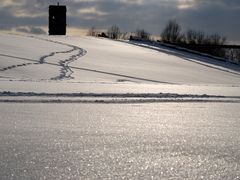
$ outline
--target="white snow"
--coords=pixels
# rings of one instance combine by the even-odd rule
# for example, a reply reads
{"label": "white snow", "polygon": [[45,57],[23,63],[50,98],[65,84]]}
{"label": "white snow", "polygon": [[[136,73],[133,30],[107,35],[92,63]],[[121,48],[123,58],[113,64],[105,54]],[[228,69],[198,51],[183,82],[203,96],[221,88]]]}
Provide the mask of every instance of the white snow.
{"label": "white snow", "polygon": [[240,97],[240,75],[239,66],[222,62],[207,58],[162,47],[156,49],[141,47],[124,42],[112,41],[112,40],[87,37],[55,36],[23,36],[8,34],[0,34],[0,91],[18,92],[55,93],[95,93],[99,94],[104,93],[167,93],[180,94],[230,96]]}

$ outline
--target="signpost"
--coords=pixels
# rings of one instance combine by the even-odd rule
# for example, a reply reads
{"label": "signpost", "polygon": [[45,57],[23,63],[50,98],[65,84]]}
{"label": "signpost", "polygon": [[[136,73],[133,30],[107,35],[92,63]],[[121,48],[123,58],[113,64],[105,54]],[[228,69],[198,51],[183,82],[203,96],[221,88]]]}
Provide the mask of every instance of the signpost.
{"label": "signpost", "polygon": [[66,14],[67,10],[66,6],[59,5],[59,2],[58,5],[50,5],[49,8],[49,35],[66,35],[66,25],[67,27],[66,20]]}

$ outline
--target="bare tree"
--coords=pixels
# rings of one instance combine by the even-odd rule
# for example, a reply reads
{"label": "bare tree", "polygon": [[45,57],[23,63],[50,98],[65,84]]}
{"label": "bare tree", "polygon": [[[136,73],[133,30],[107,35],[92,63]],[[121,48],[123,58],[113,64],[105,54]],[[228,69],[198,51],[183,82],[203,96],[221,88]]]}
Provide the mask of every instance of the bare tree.
{"label": "bare tree", "polygon": [[[239,57],[239,52],[237,51],[229,51],[224,48],[220,48],[215,46],[210,47],[206,46],[196,46],[199,45],[222,45],[226,44],[226,39],[225,37],[218,34],[207,35],[202,31],[197,31],[190,29],[184,33],[181,33],[181,26],[175,21],[177,20],[170,20],[167,24],[161,35],[163,41],[173,43],[179,43],[180,46],[186,47],[191,49],[197,51],[205,53],[224,58],[228,56],[229,57],[234,60],[239,61],[237,57]],[[191,46],[189,46],[185,45],[187,44]]]}
{"label": "bare tree", "polygon": [[198,31],[192,30],[191,29],[187,31],[186,34],[186,42],[189,44],[204,44],[205,38],[205,33],[201,31]]}
{"label": "bare tree", "polygon": [[108,29],[107,35],[108,33],[109,38],[114,39],[118,39],[121,33],[120,32],[120,28],[118,26],[114,25],[112,26]]}
{"label": "bare tree", "polygon": [[130,36],[128,32],[125,32],[121,33],[120,39],[124,39],[125,40],[129,39]]}
{"label": "bare tree", "polygon": [[143,29],[137,29],[135,33],[137,38],[139,38],[143,40],[150,40],[150,33],[149,33]]}
{"label": "bare tree", "polygon": [[205,33],[202,31],[198,31],[196,34],[196,43],[199,44],[204,44],[205,37]]}
{"label": "bare tree", "polygon": [[186,33],[186,39],[188,44],[196,44],[196,31],[190,29],[190,31],[189,29]]}
{"label": "bare tree", "polygon": [[227,58],[228,58],[233,62],[238,63],[236,64],[240,64],[240,49],[229,49],[226,53]]}
{"label": "bare tree", "polygon": [[209,36],[206,38],[205,44],[218,45],[224,45],[226,42],[226,37],[223,37],[218,34],[213,34]]}
{"label": "bare tree", "polygon": [[240,49],[236,49],[238,50],[235,50],[234,54],[235,52],[235,59],[234,59],[236,63],[240,64]]}
{"label": "bare tree", "polygon": [[176,20],[170,20],[167,24],[163,31],[162,30],[161,36],[162,40],[168,42],[178,42],[180,40],[181,34],[181,27],[177,22]]}
{"label": "bare tree", "polygon": [[97,36],[98,33],[95,27],[91,27],[89,30],[87,35],[90,36]]}

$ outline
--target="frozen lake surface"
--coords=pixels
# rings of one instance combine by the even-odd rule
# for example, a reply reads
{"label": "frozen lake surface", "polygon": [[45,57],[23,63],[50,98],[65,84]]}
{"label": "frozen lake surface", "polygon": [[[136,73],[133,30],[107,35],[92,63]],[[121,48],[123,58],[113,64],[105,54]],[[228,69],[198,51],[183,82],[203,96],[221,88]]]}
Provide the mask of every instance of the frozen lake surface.
{"label": "frozen lake surface", "polygon": [[0,178],[5,179],[85,179],[201,179],[238,179],[240,175],[240,133],[239,112],[240,104],[226,103],[184,103],[122,104],[6,104],[0,104],[0,112],[1,116],[0,123]]}

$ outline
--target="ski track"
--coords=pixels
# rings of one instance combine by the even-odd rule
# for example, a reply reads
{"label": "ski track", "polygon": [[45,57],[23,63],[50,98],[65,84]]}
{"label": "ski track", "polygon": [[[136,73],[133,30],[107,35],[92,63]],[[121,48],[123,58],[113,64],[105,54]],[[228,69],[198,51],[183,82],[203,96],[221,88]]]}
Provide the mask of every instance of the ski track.
{"label": "ski track", "polygon": [[76,51],[78,51],[77,54],[71,56],[67,59],[58,61],[58,65],[61,67],[60,74],[59,76],[53,77],[49,79],[41,79],[44,80],[59,80],[68,79],[72,79],[74,78],[70,76],[72,75],[74,71],[69,66],[69,64],[77,60],[81,57],[85,55],[86,55],[87,51],[83,49],[76,46],[65,43],[60,42],[37,37],[31,36],[27,36],[27,37],[50,42],[53,43],[62,45],[67,46],[71,48],[70,50],[61,51],[51,52],[50,54],[40,57],[39,62],[33,63],[26,63],[13,65],[6,67],[0,69],[0,72],[2,72],[13,69],[26,66],[35,65],[39,65],[43,64],[47,62],[47,58],[52,57],[57,54],[65,54],[70,53]]}
{"label": "ski track", "polygon": [[40,97],[101,97],[108,98],[106,97],[117,98],[164,98],[190,98],[188,97],[195,98],[222,98],[226,97],[231,98],[240,98],[240,96],[220,96],[203,94],[203,95],[186,94],[168,93],[46,93],[26,92],[15,92],[7,91],[3,91],[1,92],[0,93],[0,97],[9,96],[22,97],[24,96],[31,97],[35,96]]}
{"label": "ski track", "polygon": [[65,103],[70,104],[74,103],[81,104],[79,103],[94,104],[139,104],[148,103],[146,104],[153,103],[240,103],[240,99],[207,99],[187,98],[174,98],[148,99],[130,99],[126,98],[128,99],[75,99],[26,99],[0,99],[0,103],[24,103],[22,104],[29,103],[33,103],[56,104],[63,104]]}
{"label": "ski track", "polygon": [[16,92],[4,91],[0,93],[0,103],[106,103],[117,104],[124,103],[122,104],[143,103],[153,103],[176,102],[215,102],[236,103],[240,103],[240,96],[235,97],[231,96],[220,96],[210,95],[202,94],[204,95],[185,94],[163,93],[124,93],[120,94],[112,93],[46,93],[24,92]]}

